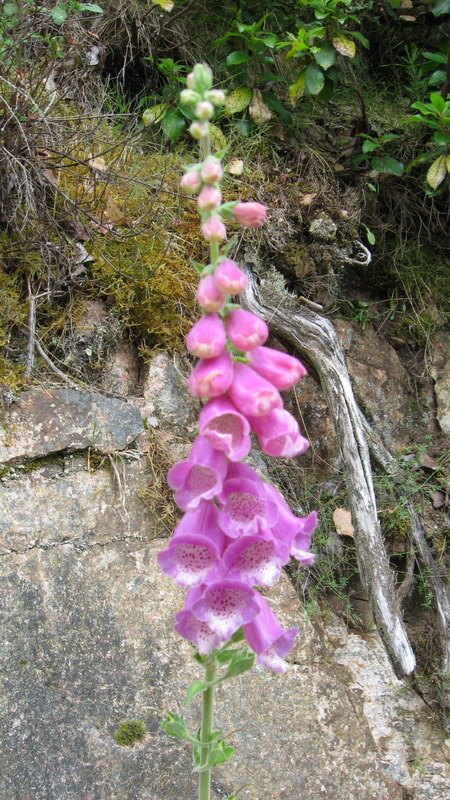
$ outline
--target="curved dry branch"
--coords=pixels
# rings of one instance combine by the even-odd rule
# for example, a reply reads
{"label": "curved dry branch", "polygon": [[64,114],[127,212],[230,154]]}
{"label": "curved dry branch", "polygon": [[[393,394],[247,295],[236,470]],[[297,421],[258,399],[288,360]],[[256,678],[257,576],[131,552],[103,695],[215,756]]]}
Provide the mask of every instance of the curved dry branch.
{"label": "curved dry branch", "polygon": [[367,591],[378,630],[397,676],[402,677],[411,674],[415,666],[415,658],[402,621],[392,573],[382,538],[377,512],[368,447],[359,410],[355,400],[341,345],[331,322],[324,317],[299,305],[293,298],[277,289],[267,279],[258,284],[254,275],[247,271],[249,281],[243,300],[246,307],[269,322],[273,331],[292,343],[296,348],[316,369],[331,412],[340,446],[345,469],[348,476],[350,505],[355,533],[356,552],[362,579]]}

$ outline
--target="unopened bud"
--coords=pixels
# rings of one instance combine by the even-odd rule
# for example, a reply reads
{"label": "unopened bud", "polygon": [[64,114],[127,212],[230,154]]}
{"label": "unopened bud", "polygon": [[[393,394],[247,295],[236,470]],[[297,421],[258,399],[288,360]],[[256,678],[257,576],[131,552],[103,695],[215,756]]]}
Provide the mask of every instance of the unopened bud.
{"label": "unopened bud", "polygon": [[200,97],[198,93],[190,89],[184,89],[180,94],[180,103],[184,105],[192,105],[200,100]]}
{"label": "unopened bud", "polygon": [[211,242],[219,242],[226,239],[226,228],[222,221],[216,215],[211,215],[203,224],[201,227],[202,233],[206,241]]}
{"label": "unopened bud", "polygon": [[213,89],[205,93],[205,100],[209,101],[215,106],[222,106],[225,101],[225,94],[222,90]]}
{"label": "unopened bud", "polygon": [[206,159],[204,163],[203,167],[201,171],[201,177],[204,182],[210,184],[215,183],[221,179],[223,175],[223,170],[220,162],[216,157],[211,156]]}
{"label": "unopened bud", "polygon": [[191,193],[196,193],[200,190],[201,186],[201,179],[200,174],[197,170],[193,170],[184,174],[180,181],[180,185],[186,192]]}
{"label": "unopened bud", "polygon": [[208,135],[209,131],[209,126],[207,122],[194,122],[189,126],[189,131],[191,135],[194,139],[200,139],[204,138]]}
{"label": "unopened bud", "polygon": [[195,114],[198,119],[203,120],[209,120],[213,116],[214,112],[214,107],[211,102],[204,101],[200,101],[202,102],[198,102],[195,108]]}
{"label": "unopened bud", "polygon": [[213,78],[213,73],[208,65],[199,63],[194,66],[192,85],[191,87],[188,82],[188,87],[193,89],[201,94],[211,89]]}
{"label": "unopened bud", "polygon": [[210,185],[208,185],[203,187],[198,198],[197,204],[201,211],[212,211],[220,206],[222,198],[220,190]]}

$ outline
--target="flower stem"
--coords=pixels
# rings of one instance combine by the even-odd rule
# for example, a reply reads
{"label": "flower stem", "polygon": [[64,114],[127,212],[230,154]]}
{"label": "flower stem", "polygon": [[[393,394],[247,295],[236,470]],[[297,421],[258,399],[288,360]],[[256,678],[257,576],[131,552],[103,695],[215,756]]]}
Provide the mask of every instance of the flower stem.
{"label": "flower stem", "polygon": [[[203,702],[201,732],[201,741],[207,744],[210,740],[213,727],[214,693],[214,680],[216,667],[215,662],[211,663],[207,663],[205,669],[205,681],[209,686],[203,693]],[[199,773],[199,800],[210,800],[211,768]],[[205,746],[201,750],[201,755],[200,766],[203,766],[206,762],[209,747]]]}

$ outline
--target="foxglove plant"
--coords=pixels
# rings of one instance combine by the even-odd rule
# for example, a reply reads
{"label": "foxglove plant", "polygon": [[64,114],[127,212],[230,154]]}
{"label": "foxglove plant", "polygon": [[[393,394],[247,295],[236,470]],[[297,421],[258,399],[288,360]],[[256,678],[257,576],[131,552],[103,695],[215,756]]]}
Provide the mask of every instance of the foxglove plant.
{"label": "foxglove plant", "polygon": [[178,584],[188,589],[184,608],[176,615],[175,630],[196,647],[195,659],[205,667],[205,678],[190,683],[185,702],[201,692],[203,697],[202,723],[198,737],[190,734],[181,715],[169,714],[162,726],[167,733],[193,744],[194,764],[199,773],[199,800],[209,800],[211,768],[227,760],[234,750],[213,727],[214,686],[251,668],[255,660],[267,669],[283,673],[288,667],[285,658],[293,644],[297,628],[284,631],[258,588],[271,586],[292,556],[305,565],[313,562],[309,544],[318,518],[315,511],[305,518],[294,516],[278,490],[242,461],[251,449],[250,433],[254,432],[264,453],[287,458],[302,454],[309,445],[292,415],[284,408],[280,392],[291,387],[307,372],[298,359],[265,346],[269,332],[265,321],[236,305],[235,299],[245,288],[248,280],[237,264],[228,257],[226,221],[251,228],[264,223],[267,208],[258,202],[221,202],[222,153],[210,154],[209,121],[226,96],[212,87],[213,73],[205,64],[197,64],[187,78],[187,87],[181,94],[181,103],[191,106],[195,118],[190,128],[191,135],[200,141],[202,162],[187,166],[180,185],[186,192],[196,195],[202,235],[210,245],[210,264],[193,264],[200,276],[197,299],[204,314],[187,335],[187,350],[199,360],[187,381],[191,394],[205,401],[199,417],[199,432],[186,459],[175,464],[168,473],[168,483],[175,493],[175,501],[184,513],[166,549],[158,554],[159,567]]}

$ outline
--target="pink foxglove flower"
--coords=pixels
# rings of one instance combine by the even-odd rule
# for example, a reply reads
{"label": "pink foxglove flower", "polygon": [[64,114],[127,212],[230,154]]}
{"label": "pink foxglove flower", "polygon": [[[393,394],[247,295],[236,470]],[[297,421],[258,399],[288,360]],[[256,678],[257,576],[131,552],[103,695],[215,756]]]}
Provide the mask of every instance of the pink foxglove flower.
{"label": "pink foxglove flower", "polygon": [[277,506],[267,494],[260,478],[255,473],[255,479],[239,478],[233,478],[225,480],[222,490],[218,496],[218,500],[221,507],[218,516],[218,523],[222,529],[230,538],[234,538],[263,531],[269,528],[275,523],[278,516]]}
{"label": "pink foxglove flower", "polygon": [[205,185],[202,189],[198,197],[197,204],[200,211],[213,211],[221,205],[222,197],[220,190],[215,187],[210,185]]}
{"label": "pink foxglove flower", "polygon": [[233,403],[242,414],[250,416],[261,416],[267,414],[275,408],[282,408],[283,402],[278,390],[269,382],[245,364],[236,361],[234,371],[234,377],[231,385],[229,388],[229,395]]}
{"label": "pink foxglove flower", "polygon": [[232,260],[226,259],[220,262],[214,273],[214,280],[218,288],[225,294],[236,295],[241,293],[247,287],[247,277]]}
{"label": "pink foxglove flower", "polygon": [[257,596],[260,609],[259,613],[248,623],[243,626],[243,632],[249,646],[257,655],[257,662],[268,669],[278,672],[284,672],[289,668],[284,658],[292,647],[298,629],[294,628],[284,631],[272,611],[268,603],[262,596]]}
{"label": "pink foxglove flower", "polygon": [[262,451],[270,455],[276,457],[290,458],[298,455],[304,452],[309,446],[308,440],[300,434],[298,423],[295,419],[287,410],[276,408],[266,415],[249,419],[252,430],[258,437]]}
{"label": "pink foxglove flower", "polygon": [[201,181],[200,172],[196,170],[192,170],[185,173],[181,179],[180,184],[181,188],[190,193],[197,193],[201,188],[202,183]]}
{"label": "pink foxglove flower", "polygon": [[202,224],[201,228],[203,236],[207,242],[217,243],[227,238],[225,225],[215,214],[211,214],[211,216]]}
{"label": "pink foxglove flower", "polygon": [[232,461],[238,461],[247,456],[251,446],[250,435],[250,426],[245,416],[240,413],[227,397],[218,397],[207,402],[200,413],[199,422],[200,434],[215,448],[223,452]]}
{"label": "pink foxglove flower", "polygon": [[233,381],[234,369],[233,364],[228,353],[225,350],[222,354],[215,358],[200,360],[192,372],[188,380],[189,388],[192,395],[199,397],[211,398],[219,396],[225,393],[228,389]]}
{"label": "pink foxglove flower", "polygon": [[265,206],[257,202],[238,202],[232,209],[232,213],[236,222],[245,227],[256,227],[262,225],[266,219],[267,211]]}
{"label": "pink foxglove flower", "polygon": [[217,523],[218,513],[213,503],[202,502],[198,508],[185,514],[176,528],[167,548],[159,553],[157,558],[160,568],[179,585],[190,587],[196,586],[206,581],[214,581],[221,577],[225,571],[221,558],[226,538]]}
{"label": "pink foxglove flower", "polygon": [[170,469],[167,478],[170,487],[175,490],[175,500],[178,506],[184,510],[193,510],[204,500],[210,500],[221,491],[223,482],[227,473],[228,465],[225,455],[216,449],[202,436],[198,436],[193,444],[188,459],[177,463]]}
{"label": "pink foxglove flower", "polygon": [[200,305],[207,313],[214,313],[222,309],[225,301],[225,297],[215,284],[213,276],[210,274],[202,278],[199,283],[197,291],[197,298]]}
{"label": "pink foxglove flower", "polygon": [[223,175],[223,169],[219,160],[213,156],[209,156],[205,161],[203,166],[201,170],[201,177],[203,182],[207,184],[212,184],[220,181]]}
{"label": "pink foxglove flower", "polygon": [[317,526],[318,520],[317,512],[313,511],[306,517],[302,519],[299,529],[294,535],[291,546],[291,554],[300,564],[309,565],[314,562],[314,554],[309,551],[312,534]]}
{"label": "pink foxglove flower", "polygon": [[227,577],[239,579],[252,585],[263,586],[271,586],[279,575],[282,567],[288,562],[290,555],[288,546],[283,542],[267,534],[253,534],[239,537],[226,547],[223,556],[223,562],[227,572]]}
{"label": "pink foxglove flower", "polygon": [[269,333],[267,325],[261,318],[252,313],[242,309],[234,309],[228,314],[227,321],[227,330],[228,336],[233,346],[242,351],[249,351],[262,345],[266,340]]}
{"label": "pink foxglove flower", "polygon": [[176,614],[174,628],[177,633],[196,646],[201,654],[206,654],[215,648],[219,647],[224,638],[212,630],[208,624],[196,618],[191,612],[190,607],[197,597],[199,590],[192,590],[188,595],[183,610]]}
{"label": "pink foxglove flower", "polygon": [[191,329],[186,338],[186,343],[188,351],[199,358],[212,358],[221,354],[225,348],[226,344],[226,333],[224,324],[220,318],[215,314],[208,314],[200,319]]}
{"label": "pink foxglove flower", "polygon": [[198,119],[203,120],[210,120],[214,113],[214,107],[212,103],[208,101],[200,101],[195,108],[195,113]]}
{"label": "pink foxglove flower", "polygon": [[268,495],[277,506],[278,516],[274,524],[271,529],[272,534],[286,543],[290,550],[291,555],[303,564],[312,564],[314,560],[314,554],[309,551],[312,534],[317,524],[317,512],[312,512],[306,517],[298,517],[294,515],[279,491],[272,484],[265,484],[265,490]]}
{"label": "pink foxglove flower", "polygon": [[303,365],[298,359],[280,351],[266,347],[258,347],[249,353],[249,365],[256,371],[272,383],[277,389],[284,390],[290,388],[302,377],[306,375],[307,371]]}
{"label": "pink foxglove flower", "polygon": [[226,640],[230,637],[243,625],[250,621],[260,611],[256,591],[247,584],[237,580],[223,579],[205,587],[202,594],[198,597],[199,590],[195,589],[192,590],[197,598],[191,605],[191,611],[197,619],[207,623],[209,627],[223,639]]}

